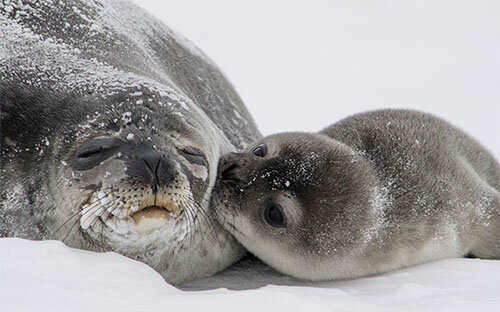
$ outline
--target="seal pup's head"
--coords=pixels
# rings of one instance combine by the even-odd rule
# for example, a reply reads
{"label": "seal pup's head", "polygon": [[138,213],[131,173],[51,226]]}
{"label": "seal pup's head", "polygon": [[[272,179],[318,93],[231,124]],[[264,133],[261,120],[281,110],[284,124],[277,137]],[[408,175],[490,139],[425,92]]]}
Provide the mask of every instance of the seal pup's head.
{"label": "seal pup's head", "polygon": [[321,134],[295,133],[284,133],[269,136],[254,145],[248,152],[227,154],[220,160],[218,183],[216,187],[217,198],[216,211],[219,222],[230,232],[251,252],[265,262],[279,271],[299,278],[311,280],[336,279],[354,276],[353,271],[357,270],[354,264],[343,261],[347,254],[360,253],[376,235],[380,210],[377,201],[376,176],[369,162],[360,154],[346,145]]}

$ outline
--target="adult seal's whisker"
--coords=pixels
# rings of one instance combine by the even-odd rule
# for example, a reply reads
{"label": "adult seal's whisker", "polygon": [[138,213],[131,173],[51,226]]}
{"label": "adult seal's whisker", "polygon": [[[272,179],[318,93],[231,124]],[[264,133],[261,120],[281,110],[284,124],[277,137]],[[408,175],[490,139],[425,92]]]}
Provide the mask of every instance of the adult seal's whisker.
{"label": "adult seal's whisker", "polygon": [[[54,230],[55,231],[50,232],[49,237],[57,238],[56,237],[57,233],[65,226],[74,218],[80,215],[80,211],[78,211],[74,213],[69,217],[58,227]],[[79,219],[78,219],[74,222],[79,222]]]}

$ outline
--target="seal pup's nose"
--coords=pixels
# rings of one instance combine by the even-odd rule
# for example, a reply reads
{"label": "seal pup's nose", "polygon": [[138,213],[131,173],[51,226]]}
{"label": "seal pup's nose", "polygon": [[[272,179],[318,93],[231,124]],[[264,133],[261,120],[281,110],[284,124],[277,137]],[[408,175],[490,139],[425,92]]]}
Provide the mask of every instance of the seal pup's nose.
{"label": "seal pup's nose", "polygon": [[239,162],[239,158],[241,155],[237,153],[232,153],[225,156],[221,159],[220,164],[218,169],[219,177],[222,181],[235,183],[241,180],[241,178],[239,175],[239,169],[241,166]]}

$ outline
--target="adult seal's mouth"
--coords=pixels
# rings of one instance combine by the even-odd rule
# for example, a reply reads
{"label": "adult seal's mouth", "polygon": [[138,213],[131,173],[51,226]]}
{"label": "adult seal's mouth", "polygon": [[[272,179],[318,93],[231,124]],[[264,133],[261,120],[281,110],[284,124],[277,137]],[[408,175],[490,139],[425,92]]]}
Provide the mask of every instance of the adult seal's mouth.
{"label": "adult seal's mouth", "polygon": [[139,205],[127,208],[114,204],[119,198],[115,200],[112,192],[106,193],[101,191],[96,194],[92,194],[91,199],[81,207],[80,227],[84,230],[95,227],[97,222],[100,222],[111,228],[116,230],[120,226],[127,224],[130,229],[141,235],[145,235],[162,228],[169,223],[176,223],[179,219],[183,217],[184,210],[170,198],[154,199],[154,204],[150,205],[148,200],[144,200]]}
{"label": "adult seal's mouth", "polygon": [[73,247],[96,251],[113,251],[144,262],[156,270],[169,282],[175,284],[210,275],[225,268],[242,257],[245,249],[213,219],[210,204],[217,174],[217,162],[222,155],[242,148],[260,136],[256,126],[235,90],[218,69],[202,52],[154,18],[130,2],[100,0],[96,1],[49,1],[37,2],[19,1],[0,6],[0,169],[0,236],[36,239],[58,239]]}
{"label": "adult seal's mouth", "polygon": [[179,208],[174,205],[170,207],[158,206],[149,206],[142,209],[137,212],[133,213],[131,216],[134,222],[134,227],[137,233],[142,234],[147,234],[155,230],[160,228],[172,219],[176,220],[182,212]]}

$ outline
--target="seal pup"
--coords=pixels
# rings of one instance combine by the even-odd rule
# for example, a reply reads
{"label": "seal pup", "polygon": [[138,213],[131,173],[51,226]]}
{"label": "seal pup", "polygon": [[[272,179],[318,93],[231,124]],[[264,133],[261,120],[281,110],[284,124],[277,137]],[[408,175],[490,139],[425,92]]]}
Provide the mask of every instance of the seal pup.
{"label": "seal pup", "polygon": [[383,110],[354,115],[338,122],[318,133],[283,133],[265,137],[247,152],[228,154],[221,159],[219,170],[220,175],[214,198],[218,200],[215,208],[219,221],[247,249],[276,270],[301,279],[312,280],[346,279],[375,274],[439,259],[471,255],[482,258],[500,259],[500,166],[491,154],[470,136],[443,120],[424,113],[406,110]]}
{"label": "seal pup", "polygon": [[232,264],[245,253],[244,248],[210,216],[209,203],[216,176],[217,165],[220,155],[239,149],[260,137],[252,118],[233,88],[216,66],[200,50],[132,3],[116,1],[4,1],[0,8],[0,236],[34,239],[58,239],[73,247],[97,251],[114,251],[149,264],[170,283],[177,284],[214,273]]}

